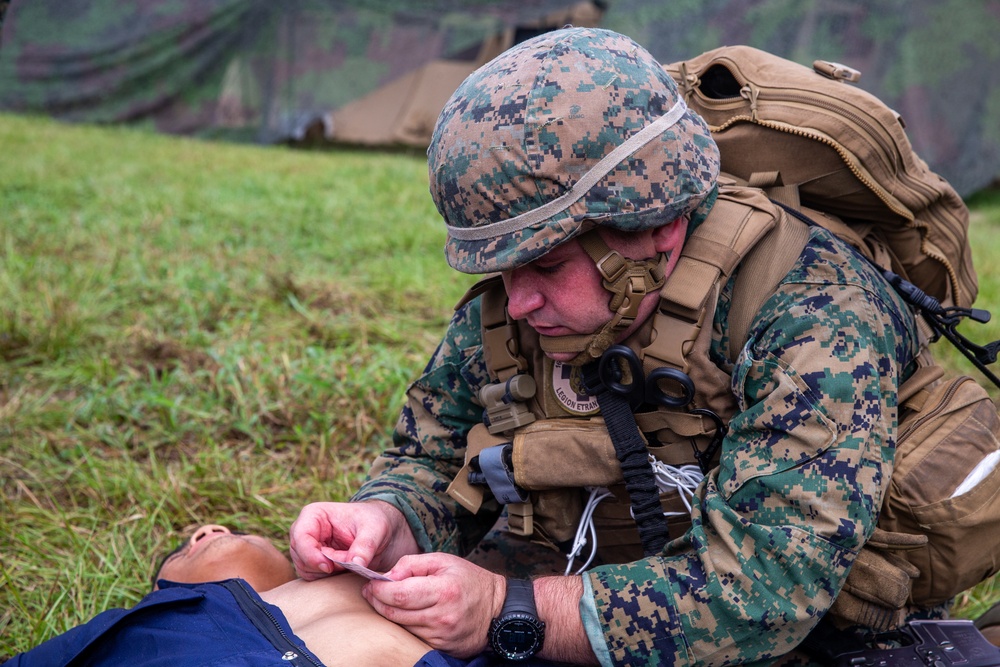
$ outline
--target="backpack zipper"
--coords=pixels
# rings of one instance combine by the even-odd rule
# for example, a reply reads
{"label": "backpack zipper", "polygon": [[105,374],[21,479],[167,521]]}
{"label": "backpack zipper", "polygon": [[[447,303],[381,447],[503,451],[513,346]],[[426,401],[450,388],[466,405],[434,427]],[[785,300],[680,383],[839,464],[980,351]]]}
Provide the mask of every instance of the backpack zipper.
{"label": "backpack zipper", "polygon": [[[921,230],[921,251],[927,256],[937,261],[944,267],[956,298],[963,292],[957,271],[950,263],[948,258],[928,247],[926,241],[928,224],[916,222],[912,211],[894,202],[883,187],[864,176],[844,149],[835,141],[801,130],[758,118],[758,102],[761,90],[746,79],[734,65],[726,67],[741,86],[740,97],[721,98],[720,102],[746,100],[752,105],[750,117],[744,114],[732,117],[722,125],[709,128],[713,131],[723,131],[738,121],[750,122],[772,129],[814,140],[829,146],[835,150],[855,177],[893,212],[908,221]],[[828,103],[822,98],[796,94],[790,90],[769,99],[765,96],[765,101],[776,103],[787,101],[814,105],[843,116],[859,125],[874,139],[883,153],[883,159],[888,165],[895,162],[889,158],[898,152],[891,139],[887,139],[881,131],[862,116],[839,105]],[[931,190],[919,181],[910,177],[904,170],[899,173],[900,182],[904,180],[910,189],[921,192],[925,202],[933,201]],[[691,88],[694,93],[698,88]]]}
{"label": "backpack zipper", "polygon": [[892,212],[913,223],[913,214],[907,209],[894,202],[884,194],[884,189],[869,179],[863,174],[843,148],[836,142],[821,136],[770,121],[761,120],[747,115],[732,116],[727,122],[719,126],[710,126],[712,131],[722,132],[738,122],[751,122],[758,125],[786,133],[810,139],[824,144],[834,149],[842,159],[854,176],[884,203]]}
{"label": "backpack zipper", "polygon": [[[901,208],[883,194],[884,189],[870,180],[859,170],[845,150],[838,143],[821,136],[774,122],[757,119],[747,115],[740,115],[729,118],[723,125],[709,127],[713,131],[723,131],[738,122],[749,122],[778,131],[810,139],[824,144],[835,150],[855,177],[892,211],[906,220],[921,231],[921,252],[928,257],[937,261],[945,270],[949,277],[951,287],[956,297],[963,291],[957,271],[951,264],[949,259],[927,245],[927,224],[916,220],[909,209]],[[914,179],[908,179],[912,183]]]}
{"label": "backpack zipper", "polygon": [[[883,156],[883,160],[888,164],[894,164],[892,157],[897,151],[892,140],[886,138],[881,130],[872,124],[864,117],[842,106],[827,102],[824,98],[797,94],[792,91],[787,91],[770,99],[765,92],[765,101],[774,103],[789,102],[796,102],[811,106],[816,106],[848,119],[862,128],[864,132],[876,139]],[[752,84],[747,83],[744,87],[753,87]],[[755,97],[759,96],[759,91]]]}
{"label": "backpack zipper", "polygon": [[[885,136],[881,129],[871,123],[863,116],[846,108],[841,104],[828,103],[823,97],[799,94],[793,89],[786,89],[781,93],[766,89],[764,99],[769,102],[780,103],[784,101],[799,102],[812,106],[817,106],[845,117],[859,125],[871,136],[875,138],[883,155],[884,161],[888,164],[896,164],[892,157],[898,152],[895,148],[895,142]],[[745,78],[736,63],[727,63],[726,68],[741,87],[740,96],[744,99],[751,99],[754,121],[757,122],[756,115],[756,102],[762,90]],[[749,93],[744,93],[744,89],[749,89]],[[913,215],[903,215],[909,219]]]}

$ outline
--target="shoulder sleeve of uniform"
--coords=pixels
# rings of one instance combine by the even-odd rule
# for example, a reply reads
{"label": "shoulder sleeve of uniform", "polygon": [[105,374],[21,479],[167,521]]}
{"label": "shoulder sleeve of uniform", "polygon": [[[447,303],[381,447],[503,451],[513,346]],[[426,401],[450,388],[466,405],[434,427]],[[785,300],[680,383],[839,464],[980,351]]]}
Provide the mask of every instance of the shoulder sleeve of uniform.
{"label": "shoulder sleeve of uniform", "polygon": [[[482,420],[482,408],[477,398],[479,389],[489,382],[482,351],[480,317],[481,299],[477,297],[466,303],[456,311],[446,332],[423,372],[410,386],[393,435],[393,445],[374,461],[367,478],[353,500],[382,499],[401,508],[423,549],[463,553],[489,526],[479,526],[480,515],[472,516],[446,493],[447,486],[464,464],[468,431]],[[481,512],[483,525],[492,522],[492,518]]]}
{"label": "shoulder sleeve of uniform", "polygon": [[780,655],[797,646],[837,596],[855,556],[873,530],[892,467],[896,429],[896,389],[913,344],[912,316],[866,262],[844,253],[836,240],[818,233],[753,322],[749,344],[741,350],[733,370],[732,387],[738,406],[723,444],[720,465],[707,476],[692,511],[692,529],[672,541],[661,556],[625,564],[600,566],[589,572],[597,614],[613,661],[621,664],[746,663]]}
{"label": "shoulder sleeve of uniform", "polygon": [[502,283],[502,278],[500,274],[489,274],[472,285],[455,306],[455,310],[458,311],[468,303],[491,289],[498,288]]}

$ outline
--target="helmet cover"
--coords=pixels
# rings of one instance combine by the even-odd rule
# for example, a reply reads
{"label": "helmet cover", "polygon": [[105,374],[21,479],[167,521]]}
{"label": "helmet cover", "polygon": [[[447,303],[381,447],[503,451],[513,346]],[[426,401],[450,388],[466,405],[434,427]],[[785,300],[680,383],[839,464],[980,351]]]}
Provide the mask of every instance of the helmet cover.
{"label": "helmet cover", "polygon": [[719,152],[705,122],[685,105],[672,78],[647,51],[626,36],[604,29],[567,28],[543,34],[514,46],[470,75],[451,97],[438,118],[427,155],[431,194],[448,227],[446,254],[450,266],[465,273],[486,273],[512,269],[527,263],[597,224],[629,232],[658,227],[692,212],[714,188],[720,170]]}

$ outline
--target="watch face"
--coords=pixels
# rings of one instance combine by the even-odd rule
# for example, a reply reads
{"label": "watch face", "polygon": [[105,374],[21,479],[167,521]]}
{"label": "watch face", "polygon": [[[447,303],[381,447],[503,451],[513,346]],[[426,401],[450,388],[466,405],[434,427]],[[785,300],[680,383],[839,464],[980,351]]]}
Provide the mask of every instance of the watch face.
{"label": "watch face", "polygon": [[504,658],[510,660],[524,659],[532,656],[540,647],[542,639],[542,631],[538,626],[538,622],[530,618],[512,618],[508,617],[500,622],[492,636],[493,650]]}

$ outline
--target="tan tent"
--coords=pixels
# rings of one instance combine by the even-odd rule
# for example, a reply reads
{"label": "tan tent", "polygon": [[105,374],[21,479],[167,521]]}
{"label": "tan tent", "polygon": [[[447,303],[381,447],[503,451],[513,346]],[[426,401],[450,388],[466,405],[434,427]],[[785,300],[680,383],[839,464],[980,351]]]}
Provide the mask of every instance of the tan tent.
{"label": "tan tent", "polygon": [[323,139],[340,143],[371,145],[398,145],[424,147],[428,145],[437,116],[449,97],[470,73],[511,46],[535,35],[570,24],[585,27],[598,27],[604,11],[600,3],[585,0],[553,13],[536,22],[508,28],[482,42],[477,52],[468,60],[435,60],[323,116],[309,133],[308,140]]}

